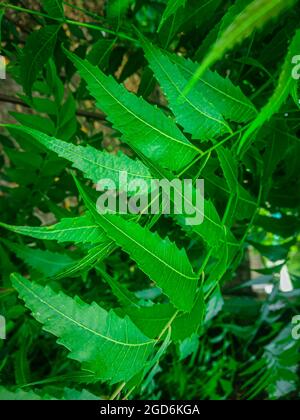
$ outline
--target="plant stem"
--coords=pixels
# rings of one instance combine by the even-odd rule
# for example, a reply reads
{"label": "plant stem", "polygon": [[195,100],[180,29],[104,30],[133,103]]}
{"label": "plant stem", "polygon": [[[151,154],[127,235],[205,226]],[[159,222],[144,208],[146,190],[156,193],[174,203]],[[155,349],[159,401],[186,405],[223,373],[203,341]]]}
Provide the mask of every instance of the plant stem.
{"label": "plant stem", "polygon": [[110,397],[109,400],[115,400],[117,397],[121,392],[125,386],[126,384],[126,382],[122,382],[116,389]]}
{"label": "plant stem", "polygon": [[[99,112],[91,112],[83,110],[79,110],[75,112],[77,116],[82,117],[90,118],[102,121],[106,121],[106,115]],[[0,94],[0,102],[2,102],[14,104],[19,105],[23,107],[30,108],[30,106],[19,98],[13,97],[7,96],[9,95]]]}
{"label": "plant stem", "polygon": [[177,310],[170,319],[165,326],[159,335],[157,339],[157,342],[161,340],[162,337],[167,330],[169,328],[170,328],[172,323],[175,319],[180,311],[178,310]]}
{"label": "plant stem", "polygon": [[117,32],[104,27],[88,23],[81,22],[69,19],[54,18],[44,13],[36,11],[31,9],[27,9],[19,6],[15,6],[8,3],[0,3],[0,8],[7,8],[18,11],[33,15],[50,19],[59,23],[66,23],[70,25],[73,25],[87,28],[107,33],[133,42],[139,43],[139,41],[121,32]]}
{"label": "plant stem", "polygon": [[131,388],[126,394],[122,400],[127,400],[128,398],[134,390],[135,388],[135,386]]}
{"label": "plant stem", "polygon": [[79,26],[108,33],[109,34],[128,40],[132,42],[138,43],[139,41],[121,32],[117,32],[106,28],[87,23],[75,21],[74,20],[66,19],[65,22],[71,25]]}

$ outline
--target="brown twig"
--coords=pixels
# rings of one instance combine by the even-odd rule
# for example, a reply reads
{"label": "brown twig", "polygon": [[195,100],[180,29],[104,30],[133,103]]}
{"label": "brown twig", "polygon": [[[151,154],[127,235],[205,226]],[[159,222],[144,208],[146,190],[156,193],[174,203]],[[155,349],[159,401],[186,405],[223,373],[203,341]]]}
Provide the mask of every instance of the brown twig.
{"label": "brown twig", "polygon": [[[91,112],[83,110],[78,110],[77,112],[76,110],[76,115],[82,117],[89,118],[102,121],[105,121],[106,117],[104,113],[96,112]],[[9,103],[19,105],[23,107],[30,108],[30,106],[20,99],[16,97],[12,97],[4,94],[0,94],[0,102]]]}

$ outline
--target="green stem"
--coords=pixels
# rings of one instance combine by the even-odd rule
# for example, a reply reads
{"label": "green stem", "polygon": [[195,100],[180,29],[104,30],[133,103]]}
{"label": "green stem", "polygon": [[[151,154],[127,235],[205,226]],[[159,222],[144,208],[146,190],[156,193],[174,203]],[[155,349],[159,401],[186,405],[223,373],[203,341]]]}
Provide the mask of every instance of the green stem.
{"label": "green stem", "polygon": [[138,43],[139,41],[121,32],[116,32],[112,30],[108,29],[104,27],[88,23],[81,22],[69,19],[55,18],[41,12],[35,11],[31,9],[27,9],[19,6],[15,6],[8,3],[0,3],[0,8],[7,8],[18,11],[37,16],[43,17],[61,23],[66,23],[70,25],[73,25],[99,31],[108,33],[130,41]]}
{"label": "green stem", "polygon": [[97,26],[92,24],[80,22],[68,19],[67,19],[64,21],[70,25],[74,25],[83,27],[108,33],[109,34],[128,40],[132,42],[138,43],[139,41],[121,32],[117,32],[112,30],[110,30],[104,27]]}
{"label": "green stem", "polygon": [[199,277],[202,273],[203,273],[210,258],[213,250],[213,248],[211,248],[207,253],[207,254],[200,268],[197,273]]}
{"label": "green stem", "polygon": [[180,311],[178,309],[169,320],[159,335],[157,339],[157,342],[161,340],[162,337],[167,330],[167,329],[171,328],[171,325],[177,316]]}
{"label": "green stem", "polygon": [[122,382],[116,389],[113,393],[109,399],[110,400],[114,400],[121,392],[125,386],[126,384],[126,382]]}

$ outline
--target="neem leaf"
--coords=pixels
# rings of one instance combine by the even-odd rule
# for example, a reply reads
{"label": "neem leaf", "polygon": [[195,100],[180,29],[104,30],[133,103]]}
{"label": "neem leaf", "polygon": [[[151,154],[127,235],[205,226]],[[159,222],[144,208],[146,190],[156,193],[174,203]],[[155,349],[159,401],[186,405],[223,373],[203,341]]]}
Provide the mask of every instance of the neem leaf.
{"label": "neem leaf", "polygon": [[52,55],[56,42],[57,35],[61,25],[48,25],[32,33],[28,38],[25,46],[22,52],[20,63],[20,79],[25,93],[31,97],[32,91],[32,86],[44,65],[46,64]]}
{"label": "neem leaf", "polygon": [[183,311],[190,311],[193,305],[197,283],[197,277],[194,272],[184,249],[178,249],[176,245],[167,238],[163,239],[156,233],[151,232],[149,229],[131,221],[128,221],[118,215],[110,214],[99,214],[96,209],[96,205],[90,198],[84,187],[76,180],[77,187],[83,200],[98,224],[103,228],[109,237],[113,240],[135,260],[140,268],[160,287],[174,305],[174,306]]}
{"label": "neem leaf", "polygon": [[179,8],[185,6],[186,0],[168,0],[168,2],[165,10],[161,19],[160,24],[158,30],[159,31],[166,20],[175,13],[176,13]]}
{"label": "neem leaf", "polygon": [[103,230],[95,223],[93,218],[88,214],[83,216],[71,218],[65,218],[56,224],[54,225],[41,227],[19,226],[8,225],[0,222],[0,226],[16,233],[32,237],[37,239],[48,240],[55,240],[60,243],[61,242],[88,243],[99,243],[105,241],[106,236]]}
{"label": "neem leaf", "polygon": [[43,0],[42,3],[43,8],[46,10],[49,15],[50,16],[56,18],[60,18],[64,17],[64,13],[63,2],[62,0]]}
{"label": "neem leaf", "polygon": [[185,131],[191,134],[193,139],[202,140],[208,140],[226,133],[231,132],[229,125],[224,120],[222,116],[214,106],[208,95],[204,96],[200,90],[196,89],[192,91],[186,96],[183,92],[187,81],[176,64],[171,61],[168,56],[164,54],[156,47],[140,35],[141,42],[144,49],[147,60],[161,86],[169,100],[169,105],[176,117],[176,121],[183,127]]}
{"label": "neem leaf", "polygon": [[128,317],[121,319],[112,311],[108,312],[95,303],[89,305],[78,299],[73,299],[61,292],[56,294],[50,287],[44,287],[29,281],[17,274],[12,274],[12,284],[34,316],[43,326],[44,330],[58,337],[58,343],[66,347],[70,352],[69,357],[82,363],[82,368],[93,373],[96,380],[108,381],[112,383],[129,380],[143,368],[156,342],[148,338],[142,333],[138,329]]}
{"label": "neem leaf", "polygon": [[124,141],[157,164],[175,171],[180,170],[193,160],[199,151],[196,147],[191,144],[181,132],[172,119],[168,117],[159,109],[151,105],[142,99],[127,91],[124,86],[118,84],[111,76],[107,76],[99,69],[86,60],[84,60],[66,50],[67,55],[77,68],[82,77],[87,83],[91,95],[95,97],[98,105],[107,115],[108,120],[112,122],[115,128],[119,130],[123,135]]}
{"label": "neem leaf", "polygon": [[31,136],[48,149],[56,153],[60,156],[72,162],[74,167],[82,171],[86,177],[96,183],[103,179],[109,179],[115,182],[117,187],[119,184],[119,177],[121,172],[126,172],[128,181],[139,179],[149,182],[152,177],[148,168],[139,161],[131,159],[124,154],[112,155],[106,152],[100,151],[90,146],[77,146],[49,136],[39,131],[24,126],[10,125],[5,126],[14,130],[18,130]]}

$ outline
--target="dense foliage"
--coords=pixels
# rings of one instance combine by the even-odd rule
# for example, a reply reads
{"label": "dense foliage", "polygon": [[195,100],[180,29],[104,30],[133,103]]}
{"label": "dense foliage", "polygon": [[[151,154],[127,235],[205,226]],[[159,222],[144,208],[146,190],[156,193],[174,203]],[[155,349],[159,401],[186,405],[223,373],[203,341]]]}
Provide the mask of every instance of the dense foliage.
{"label": "dense foliage", "polygon": [[[292,334],[294,317],[300,313],[300,272],[298,247],[300,195],[299,159],[300,107],[299,85],[300,73],[300,6],[296,0],[111,0],[103,2],[49,0],[27,1],[0,3],[1,55],[6,59],[6,79],[0,79],[0,223],[0,316],[6,328],[6,339],[0,339],[0,399],[104,399],[108,398],[175,399],[299,399],[299,334]],[[129,179],[205,179],[204,223],[192,226],[187,223],[187,215],[148,214],[143,208],[139,215],[99,214],[96,208],[95,183],[106,177],[119,184],[119,174],[126,171]]]}

